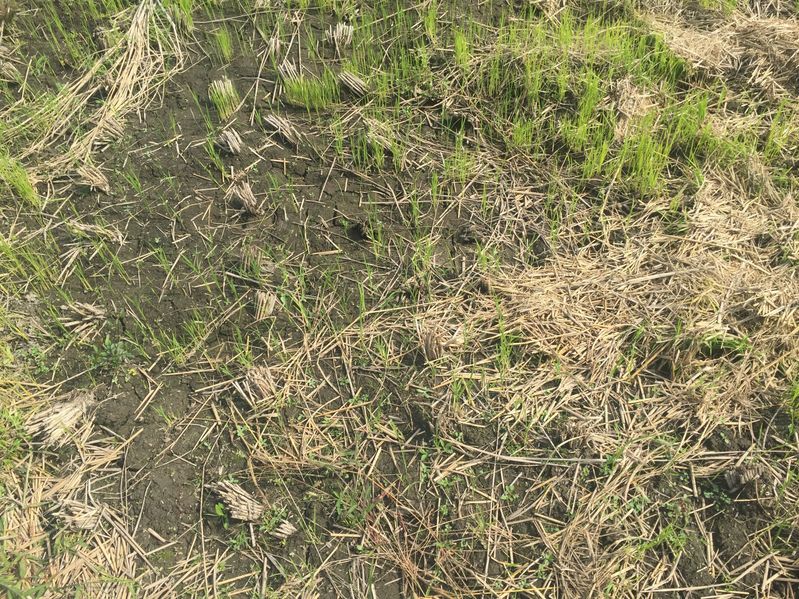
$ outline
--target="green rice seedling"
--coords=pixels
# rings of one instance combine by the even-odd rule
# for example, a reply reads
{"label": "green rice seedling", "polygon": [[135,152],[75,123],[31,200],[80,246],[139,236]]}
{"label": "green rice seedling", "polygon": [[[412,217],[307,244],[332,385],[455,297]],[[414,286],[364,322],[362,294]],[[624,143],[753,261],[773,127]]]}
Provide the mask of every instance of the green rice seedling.
{"label": "green rice seedling", "polygon": [[370,209],[368,214],[367,227],[367,235],[371,243],[372,250],[375,255],[379,257],[385,255],[385,241],[384,226],[382,220],[380,219],[376,210]]}
{"label": "green rice seedling", "polygon": [[699,345],[702,352],[708,355],[716,355],[724,353],[737,354],[743,354],[752,349],[753,347],[751,340],[745,336],[738,336],[730,334],[720,333],[706,336],[699,341]]}
{"label": "green rice seedling", "polygon": [[340,117],[336,117],[333,121],[331,128],[333,132],[333,146],[338,157],[343,159],[344,155],[344,142],[345,138],[343,125]]}
{"label": "green rice seedling", "polygon": [[228,77],[214,81],[209,85],[209,99],[216,109],[221,120],[226,120],[235,113],[239,106],[241,100],[235,88],[233,83]]}
{"label": "green rice seedling", "polygon": [[501,265],[501,260],[497,248],[492,246],[478,243],[476,247],[475,255],[477,264],[481,272],[490,273],[496,271]]}
{"label": "green rice seedling", "polygon": [[734,13],[738,7],[739,3],[739,0],[699,0],[699,5],[705,9],[722,11],[721,12],[726,15],[730,15]]}
{"label": "green rice seedling", "polygon": [[799,147],[799,117],[797,112],[791,110],[789,104],[784,100],[771,120],[766,139],[763,146],[763,155],[766,161],[773,162],[777,160],[794,141],[794,147]]}
{"label": "green rice seedling", "polygon": [[489,60],[484,61],[482,71],[480,76],[481,86],[481,92],[488,97],[496,97],[500,96],[500,87],[502,82],[507,80],[503,76],[503,68],[504,56],[496,49]]}
{"label": "green rice seedling", "polygon": [[255,359],[251,342],[249,335],[246,335],[238,326],[234,326],[233,330],[234,348],[234,355],[232,360],[238,363],[244,370],[248,370],[254,365]]}
{"label": "green rice seedling", "polygon": [[130,168],[122,173],[122,176],[128,184],[132,190],[138,194],[142,194],[143,187],[140,179],[137,173],[131,168]]}
{"label": "green rice seedling", "polygon": [[349,53],[350,58],[348,68],[352,68],[354,71],[362,73],[369,73],[376,65],[380,64],[383,54],[379,51],[374,42],[377,33],[374,21],[374,16],[370,13],[365,13],[359,20],[353,31],[353,38]]}
{"label": "green rice seedling", "polygon": [[548,186],[543,205],[543,210],[546,222],[548,226],[550,241],[553,245],[558,242],[560,229],[562,220],[562,204],[560,196],[560,191],[554,182]]}
{"label": "green rice seedling", "polygon": [[795,434],[799,429],[799,380],[795,380],[788,391],[786,405],[790,419],[790,423],[789,427],[791,434]]}
{"label": "green rice seedling", "polygon": [[[24,419],[21,414],[10,405],[4,406],[0,410],[0,472],[3,472],[15,464],[23,454],[22,451],[28,435],[26,434],[24,424]],[[4,349],[7,347],[3,344]],[[23,596],[22,592],[19,596]]]}
{"label": "green rice seedling", "polygon": [[455,62],[460,68],[465,69],[468,65],[470,58],[470,50],[468,41],[464,32],[456,29],[453,34],[454,54]]}
{"label": "green rice seedling", "polygon": [[225,64],[231,61],[234,54],[234,47],[233,38],[227,26],[223,25],[213,34],[213,40],[215,55],[220,64]]}
{"label": "green rice seedling", "polygon": [[171,263],[167,256],[164,248],[160,245],[156,245],[152,247],[151,251],[154,258],[157,263],[165,273],[169,273],[171,269]]}
{"label": "green rice seedling", "polygon": [[125,269],[124,264],[119,257],[118,252],[113,250],[105,239],[98,237],[94,237],[91,241],[95,255],[107,265],[108,271],[108,278],[110,279],[114,273],[127,283],[131,282]]}
{"label": "green rice seedling", "polygon": [[388,104],[393,94],[398,90],[404,89],[404,85],[406,81],[404,74],[395,68],[393,72],[382,70],[375,73],[371,78],[372,86],[372,94],[378,106],[384,106]]}
{"label": "green rice seedling", "polygon": [[600,76],[591,69],[586,69],[582,75],[582,90],[575,117],[563,125],[563,136],[572,149],[582,151],[595,134],[595,111],[604,94],[600,88]]}
{"label": "green rice seedling", "polygon": [[182,366],[186,364],[191,354],[191,347],[180,339],[176,333],[168,331],[159,331],[153,333],[154,337],[152,342],[159,353],[168,356],[171,361],[178,366]]}
{"label": "green rice seedling", "polygon": [[411,262],[414,273],[422,278],[422,280],[429,281],[432,274],[435,240],[429,235],[421,237],[414,242],[413,247],[413,253],[411,258]]}
{"label": "green rice seedling", "polygon": [[436,39],[438,19],[438,9],[436,0],[432,0],[429,4],[423,16],[424,29],[427,36],[431,41],[435,41]]}
{"label": "green rice seedling", "polygon": [[433,172],[431,176],[430,185],[430,192],[431,204],[435,212],[438,208],[441,194],[439,179],[439,176],[437,172]]}
{"label": "green rice seedling", "polygon": [[557,69],[555,78],[557,90],[557,98],[558,102],[563,102],[570,88],[571,74],[569,63],[565,60],[558,62]]}
{"label": "green rice seedling", "polygon": [[535,134],[538,129],[537,123],[530,118],[520,117],[513,122],[511,132],[510,138],[508,142],[511,147],[515,149],[527,152],[532,148]]}
{"label": "green rice seedling", "polygon": [[322,109],[326,108],[339,101],[339,88],[336,76],[329,69],[325,70],[320,78],[303,75],[284,79],[285,97],[287,102],[292,105],[305,107],[308,112],[317,112]]}
{"label": "green rice seedling", "polygon": [[504,375],[510,372],[513,362],[514,344],[516,341],[516,335],[509,330],[500,301],[496,300],[498,343],[496,361],[497,367],[500,373]]}
{"label": "green rice seedling", "polygon": [[465,146],[463,134],[459,134],[455,146],[455,151],[449,156],[445,158],[444,162],[445,174],[454,181],[463,185],[467,182],[473,167],[473,161],[471,156]]}
{"label": "green rice seedling", "polygon": [[373,168],[381,170],[385,162],[386,154],[385,146],[372,138],[368,133],[362,132],[358,132],[350,141],[350,146],[354,164],[359,168],[366,170]]}
{"label": "green rice seedling", "polygon": [[[50,257],[55,254],[55,250],[31,241],[20,239],[15,233],[9,233],[7,237],[0,233],[0,272],[13,276],[23,282],[25,288],[35,283],[35,288],[42,290],[50,289],[55,283],[57,279],[56,275],[53,271],[53,263]],[[0,278],[0,283],[4,282]]]}
{"label": "green rice seedling", "polygon": [[680,79],[691,70],[687,63],[673,52],[659,35],[653,34],[646,34],[639,37],[634,48],[633,59],[627,64],[632,65],[632,72],[639,75],[645,82],[653,83],[664,82],[668,85],[670,89],[674,89]]}
{"label": "green rice seedling", "polygon": [[187,33],[194,30],[194,22],[193,18],[194,0],[168,0],[165,5],[170,15],[180,30]]}
{"label": "green rice seedling", "polygon": [[611,168],[615,168],[617,177],[622,170],[627,173],[627,179],[633,188],[642,193],[650,193],[659,188],[661,181],[660,177],[668,162],[668,151],[661,142],[656,127],[657,119],[655,113],[650,113],[641,120],[636,134],[626,137],[617,157],[611,164]]}
{"label": "green rice seedling", "polygon": [[208,173],[213,175],[212,179],[222,181],[227,174],[227,168],[221,156],[220,151],[216,142],[214,139],[208,138],[205,144],[205,149],[208,156],[214,169],[214,173]]}
{"label": "green rice seedling", "polygon": [[680,148],[685,158],[689,160],[693,159],[701,138],[700,133],[705,124],[708,108],[708,95],[702,91],[690,95],[682,102],[669,109],[666,116],[666,129],[664,142],[666,151],[670,153],[672,148]]}
{"label": "green rice seedling", "polygon": [[418,191],[413,189],[408,196],[408,201],[410,210],[409,225],[412,231],[416,232],[419,228],[421,217],[422,217],[421,204]]}
{"label": "green rice seedling", "polygon": [[0,152],[0,183],[11,191],[15,195],[26,203],[35,208],[40,208],[41,201],[27,172],[21,164],[6,153]]}
{"label": "green rice seedling", "polygon": [[562,48],[569,48],[572,44],[577,34],[577,20],[571,10],[567,8],[558,15],[558,19],[555,26],[554,37],[558,46]]}
{"label": "green rice seedling", "polygon": [[605,167],[607,157],[610,151],[612,139],[610,138],[596,140],[586,149],[582,167],[582,175],[584,179],[591,179],[603,171]]}
{"label": "green rice seedling", "polygon": [[76,68],[81,68],[88,65],[96,51],[89,28],[84,18],[79,20],[82,26],[66,26],[53,2],[46,2],[43,8],[43,22],[46,29],[45,38],[55,47],[63,50],[56,55],[61,65],[69,65]]}

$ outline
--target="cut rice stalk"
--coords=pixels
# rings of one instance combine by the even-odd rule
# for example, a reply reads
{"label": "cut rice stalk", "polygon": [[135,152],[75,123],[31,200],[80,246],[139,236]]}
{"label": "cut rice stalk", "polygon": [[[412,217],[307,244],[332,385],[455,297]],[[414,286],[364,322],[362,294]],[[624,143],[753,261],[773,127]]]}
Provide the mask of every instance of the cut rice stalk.
{"label": "cut rice stalk", "polygon": [[224,198],[229,201],[232,199],[236,201],[244,212],[254,216],[262,215],[263,211],[258,200],[255,195],[248,180],[244,172],[233,173],[232,180]]}
{"label": "cut rice stalk", "polygon": [[210,488],[218,494],[230,512],[231,517],[237,520],[252,522],[258,521],[263,515],[266,509],[264,505],[258,501],[249,493],[243,489],[240,485],[226,481],[223,481],[214,485],[210,485]]}
{"label": "cut rice stalk", "polygon": [[278,66],[278,72],[281,78],[285,82],[297,82],[301,80],[301,76],[297,68],[293,62],[285,61]]}
{"label": "cut rice stalk", "polygon": [[275,529],[270,532],[271,536],[275,538],[280,540],[284,540],[293,535],[297,532],[297,528],[291,523],[287,520],[283,520]]}
{"label": "cut rice stalk", "polygon": [[369,91],[367,83],[357,75],[347,70],[342,70],[338,76],[339,80],[349,91],[358,96],[365,96]]}
{"label": "cut rice stalk", "polygon": [[302,135],[296,127],[287,119],[281,116],[274,114],[270,114],[265,119],[266,124],[268,125],[287,142],[295,147],[299,145],[302,139]]}
{"label": "cut rice stalk", "polygon": [[352,25],[340,22],[333,26],[331,25],[326,32],[326,38],[328,41],[333,43],[336,49],[336,53],[340,55],[341,51],[351,45],[353,40],[354,28]]}
{"label": "cut rice stalk", "polygon": [[261,321],[272,315],[277,301],[277,296],[272,292],[268,290],[258,290],[256,293],[256,313],[255,315],[256,321]]}
{"label": "cut rice stalk", "polygon": [[111,190],[109,181],[99,168],[93,165],[87,163],[79,167],[76,172],[79,178],[77,182],[93,190],[98,190],[104,193],[109,194]]}
{"label": "cut rice stalk", "polygon": [[79,421],[85,417],[91,407],[96,404],[94,391],[75,391],[64,401],[56,403],[34,415],[28,422],[26,427],[29,434],[40,438],[45,445],[60,447],[68,442],[70,435]]}
{"label": "cut rice stalk", "polygon": [[81,530],[92,530],[96,528],[102,518],[103,512],[103,507],[94,506],[72,499],[61,499],[51,514],[63,522],[68,527]]}
{"label": "cut rice stalk", "polygon": [[232,155],[238,155],[241,153],[244,143],[238,133],[233,129],[226,129],[221,132],[216,141],[216,145],[223,151]]}

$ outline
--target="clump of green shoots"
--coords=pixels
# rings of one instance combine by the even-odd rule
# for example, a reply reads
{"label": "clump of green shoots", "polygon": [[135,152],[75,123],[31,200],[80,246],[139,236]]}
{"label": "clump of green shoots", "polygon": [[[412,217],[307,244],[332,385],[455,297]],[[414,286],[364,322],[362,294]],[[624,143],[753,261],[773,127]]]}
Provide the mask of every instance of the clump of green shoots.
{"label": "clump of green shoots", "polygon": [[222,64],[229,62],[232,58],[234,53],[233,42],[230,32],[226,26],[223,26],[215,32],[213,40],[217,57]]}
{"label": "clump of green shoots", "polygon": [[237,110],[240,103],[240,98],[232,82],[228,77],[222,78],[224,79],[213,81],[209,87],[209,98],[216,109],[221,119],[226,120]]}
{"label": "clump of green shoots", "polygon": [[465,34],[461,31],[457,30],[454,33],[454,50],[455,62],[464,70],[468,65],[470,57],[470,53],[469,44]]}
{"label": "clump of green shoots", "polygon": [[169,0],[169,2],[164,2],[170,15],[179,29],[186,32],[190,32],[194,29],[194,25],[192,13],[194,0]]}
{"label": "clump of green shoots", "polygon": [[336,76],[331,71],[326,69],[320,78],[303,75],[284,79],[285,96],[286,102],[292,105],[305,107],[309,111],[318,111],[327,107],[339,100],[339,88]]}
{"label": "clump of green shoots", "polygon": [[0,153],[0,182],[11,190],[11,192],[27,203],[35,207],[39,205],[40,199],[35,189],[25,168],[17,161],[5,153]]}

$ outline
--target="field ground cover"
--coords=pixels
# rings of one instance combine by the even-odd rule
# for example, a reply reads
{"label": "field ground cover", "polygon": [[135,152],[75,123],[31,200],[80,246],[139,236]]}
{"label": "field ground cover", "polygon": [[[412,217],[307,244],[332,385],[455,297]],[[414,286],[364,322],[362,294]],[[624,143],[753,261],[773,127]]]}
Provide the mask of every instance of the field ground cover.
{"label": "field ground cover", "polygon": [[0,595],[11,597],[296,597],[305,599],[438,597],[797,597],[799,577],[799,3],[788,0],[73,0],[0,1]]}

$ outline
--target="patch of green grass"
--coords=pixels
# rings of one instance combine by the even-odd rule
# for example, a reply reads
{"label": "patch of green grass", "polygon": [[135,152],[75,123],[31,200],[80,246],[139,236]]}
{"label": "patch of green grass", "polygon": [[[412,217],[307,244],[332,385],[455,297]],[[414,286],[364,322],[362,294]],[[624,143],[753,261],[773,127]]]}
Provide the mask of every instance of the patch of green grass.
{"label": "patch of green grass", "polygon": [[724,353],[730,353],[742,355],[752,349],[752,343],[747,337],[724,334],[718,334],[703,338],[700,343],[700,347],[703,353],[712,356]]}
{"label": "patch of green grass", "polygon": [[168,9],[180,28],[186,31],[190,31],[194,29],[193,11],[194,7],[194,0],[165,0],[163,5]]}
{"label": "patch of green grass", "polygon": [[24,422],[21,414],[9,405],[0,406],[0,472],[5,471],[13,466],[23,456],[27,435],[24,426]]}
{"label": "patch of green grass", "polygon": [[286,102],[292,105],[304,107],[310,112],[316,112],[329,107],[339,101],[339,86],[336,78],[332,71],[326,68],[321,77],[315,77],[303,75],[296,79],[289,79],[284,82]]}
{"label": "patch of green grass", "polygon": [[334,506],[334,512],[338,520],[345,526],[356,528],[364,523],[366,518],[374,506],[370,500],[371,492],[360,484],[363,482],[357,480],[351,485],[345,487],[339,491],[334,492],[335,503]]}
{"label": "patch of green grass", "polygon": [[727,491],[720,485],[712,481],[708,481],[702,489],[701,493],[704,498],[714,503],[718,509],[723,509],[729,507],[732,503],[732,499]]}
{"label": "patch of green grass", "polygon": [[355,134],[350,140],[350,148],[352,153],[353,161],[357,167],[364,170],[368,170],[372,168],[379,170],[383,168],[386,160],[386,149],[382,144],[374,139],[365,132],[361,131]]}
{"label": "patch of green grass", "polygon": [[786,403],[790,420],[789,429],[792,435],[796,433],[799,428],[799,381],[794,382],[789,391]]}
{"label": "patch of green grass", "polygon": [[224,79],[213,81],[209,87],[209,99],[214,106],[221,120],[226,120],[232,116],[236,111],[241,101],[240,97],[233,83],[228,77],[222,78]]}
{"label": "patch of green grass", "polygon": [[772,118],[763,149],[763,157],[768,163],[773,163],[785,155],[790,149],[799,147],[799,113],[787,103],[783,101]]}
{"label": "patch of green grass", "polygon": [[453,34],[453,43],[455,63],[464,70],[467,67],[470,59],[470,50],[468,41],[465,33],[459,30],[455,30]]}
{"label": "patch of green grass", "polygon": [[6,292],[10,292],[12,288],[23,289],[28,289],[33,285],[42,290],[51,288],[56,280],[52,258],[55,254],[55,249],[50,245],[51,240],[40,240],[23,238],[11,232],[8,237],[0,236],[0,273],[5,276],[0,278],[0,285]]}
{"label": "patch of green grass", "polygon": [[215,55],[220,64],[228,63],[233,58],[234,52],[234,43],[233,38],[227,26],[223,25],[214,33],[213,40]]}
{"label": "patch of green grass", "polygon": [[688,539],[687,532],[679,527],[675,523],[671,522],[661,529],[653,539],[643,542],[637,548],[639,555],[642,555],[657,548],[664,546],[668,547],[674,555],[679,555],[682,551]]}
{"label": "patch of green grass", "polygon": [[213,514],[218,520],[224,529],[228,529],[230,525],[230,518],[227,510],[223,502],[218,502],[214,504],[214,512]]}
{"label": "patch of green grass", "polygon": [[277,529],[286,518],[288,514],[287,510],[284,508],[276,506],[272,506],[266,510],[259,524],[258,528],[260,532],[268,534]]}
{"label": "patch of green grass", "polygon": [[730,16],[738,7],[740,0],[699,0],[699,5],[703,8],[710,10],[716,10]]}
{"label": "patch of green grass", "polygon": [[26,170],[21,164],[6,153],[0,151],[0,183],[9,190],[16,196],[32,207],[36,208],[40,207],[40,198],[36,191]]}

